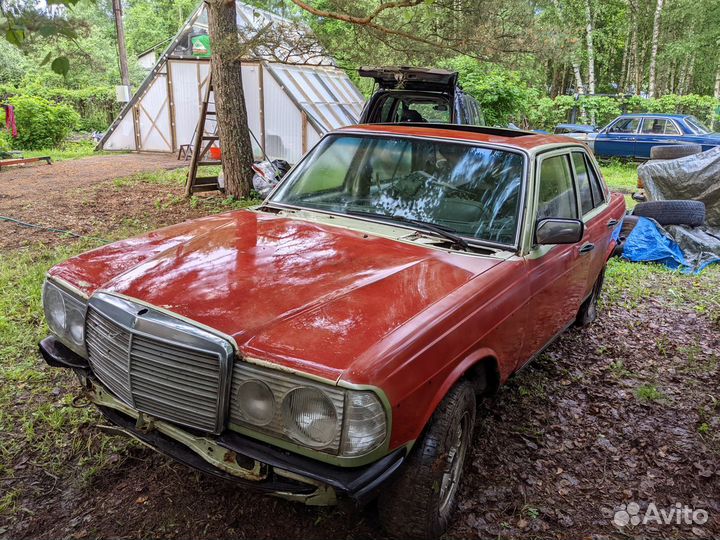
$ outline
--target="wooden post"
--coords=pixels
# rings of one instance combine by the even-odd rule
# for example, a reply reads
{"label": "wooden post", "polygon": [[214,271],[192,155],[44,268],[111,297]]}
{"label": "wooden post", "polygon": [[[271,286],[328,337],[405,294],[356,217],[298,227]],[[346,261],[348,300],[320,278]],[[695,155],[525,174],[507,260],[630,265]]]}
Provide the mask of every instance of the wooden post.
{"label": "wooden post", "polygon": [[130,85],[127,55],[124,30],[122,18],[122,9],[121,0],[112,0],[114,17],[115,21],[117,35],[119,60],[122,84],[126,86]]}
{"label": "wooden post", "polygon": [[307,132],[308,124],[308,119],[307,114],[303,111],[301,114],[302,123],[301,142],[301,147],[303,156],[307,152],[308,146],[308,136]]}
{"label": "wooden post", "polygon": [[171,74],[172,68],[171,63],[169,60],[166,64],[166,71],[168,99],[169,118],[170,122],[172,151],[175,152],[178,146],[176,133],[175,110],[173,87],[172,72]]}
{"label": "wooden post", "polygon": [[260,137],[260,143],[262,146],[261,150],[264,154],[266,147],[266,139],[265,118],[264,95],[264,74],[265,66],[264,62],[258,63],[259,71],[259,111]]}

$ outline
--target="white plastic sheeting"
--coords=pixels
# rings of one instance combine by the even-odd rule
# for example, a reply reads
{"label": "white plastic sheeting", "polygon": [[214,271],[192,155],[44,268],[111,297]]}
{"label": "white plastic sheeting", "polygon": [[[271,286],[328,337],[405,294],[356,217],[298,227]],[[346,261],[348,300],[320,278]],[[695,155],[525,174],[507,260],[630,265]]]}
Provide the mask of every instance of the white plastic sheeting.
{"label": "white plastic sheeting", "polygon": [[[240,34],[263,29],[270,23],[288,37],[288,48],[277,47],[272,51],[254,50],[256,60],[243,62],[243,83],[249,127],[255,139],[261,143],[270,159],[283,159],[293,164],[328,131],[357,122],[364,104],[363,96],[344,72],[334,66],[334,61],[322,51],[310,47],[291,55],[294,38],[312,34],[305,26],[237,1],[238,27]],[[189,57],[185,46],[189,33],[204,32],[207,26],[207,18],[202,5],[188,22],[148,76],[138,92],[109,129],[101,143],[102,149],[177,152],[180,146],[193,143],[210,70],[210,60]],[[273,62],[279,55],[298,65]],[[213,117],[208,117],[207,133],[214,127]]]}
{"label": "white plastic sheeting", "polygon": [[[272,159],[283,159],[293,164],[328,131],[357,122],[364,102],[361,95],[344,72],[332,67],[298,66],[246,62],[243,66],[243,79],[249,127],[256,140],[265,145],[266,154]],[[157,74],[147,90],[132,107],[137,110],[141,147],[136,148],[131,110],[125,114],[103,143],[105,150],[130,150],[175,152],[180,145],[192,144],[206,87],[210,63],[205,60],[170,60],[168,62],[170,75]],[[172,91],[173,105],[172,126],[170,116],[168,86]],[[213,117],[209,115],[205,131],[212,132]]]}
{"label": "white plastic sheeting", "polygon": [[325,131],[339,128],[356,122],[360,115],[364,102],[363,97],[344,72],[332,67],[312,67],[281,64],[268,64],[268,68],[276,77],[287,92],[293,96],[302,109],[317,126]]}
{"label": "white plastic sheeting", "polygon": [[174,150],[172,142],[166,74],[158,74],[136,106],[139,128],[139,141],[141,150],[149,151],[170,152]]}

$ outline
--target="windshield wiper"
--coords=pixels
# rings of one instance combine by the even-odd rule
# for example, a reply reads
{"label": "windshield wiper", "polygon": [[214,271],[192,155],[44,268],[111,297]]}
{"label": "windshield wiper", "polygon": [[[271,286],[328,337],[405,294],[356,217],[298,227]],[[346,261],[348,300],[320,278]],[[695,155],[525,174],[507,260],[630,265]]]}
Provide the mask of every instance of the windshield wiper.
{"label": "windshield wiper", "polygon": [[458,247],[467,252],[470,246],[466,240],[456,234],[455,230],[448,227],[432,223],[403,216],[383,213],[359,211],[346,209],[344,212],[350,215],[354,215],[366,217],[376,217],[390,221],[395,221],[414,225],[426,231],[432,232],[439,236],[451,241],[453,245]]}

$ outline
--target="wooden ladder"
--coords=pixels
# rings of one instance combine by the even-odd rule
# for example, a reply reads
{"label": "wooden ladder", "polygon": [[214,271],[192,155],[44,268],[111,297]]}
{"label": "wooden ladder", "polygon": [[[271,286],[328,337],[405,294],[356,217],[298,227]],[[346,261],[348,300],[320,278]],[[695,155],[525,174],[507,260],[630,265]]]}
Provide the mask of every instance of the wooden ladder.
{"label": "wooden ladder", "polygon": [[217,133],[217,122],[215,122],[215,132],[211,134],[206,134],[206,121],[208,116],[216,116],[213,87],[211,74],[209,75],[207,87],[201,107],[199,120],[195,132],[195,138],[192,149],[191,160],[186,187],[186,196],[198,192],[220,190],[218,175],[204,176],[198,176],[198,168],[206,166],[217,166],[222,164],[222,160],[215,160],[206,155],[213,144],[219,140]]}

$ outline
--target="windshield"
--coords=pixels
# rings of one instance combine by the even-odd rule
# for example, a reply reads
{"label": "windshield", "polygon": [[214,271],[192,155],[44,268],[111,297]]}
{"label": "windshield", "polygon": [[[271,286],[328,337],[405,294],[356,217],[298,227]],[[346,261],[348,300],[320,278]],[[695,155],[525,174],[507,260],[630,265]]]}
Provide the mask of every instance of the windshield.
{"label": "windshield", "polygon": [[692,129],[692,131],[698,134],[708,134],[711,132],[710,129],[706,127],[703,123],[693,116],[691,116],[686,118],[686,122],[688,126]]}
{"label": "windshield", "polygon": [[486,242],[513,246],[516,242],[525,157],[520,153],[467,144],[408,138],[353,135],[327,136],[286,180],[271,198],[272,202],[337,213],[379,215],[400,220],[416,220],[436,225],[459,235]]}

